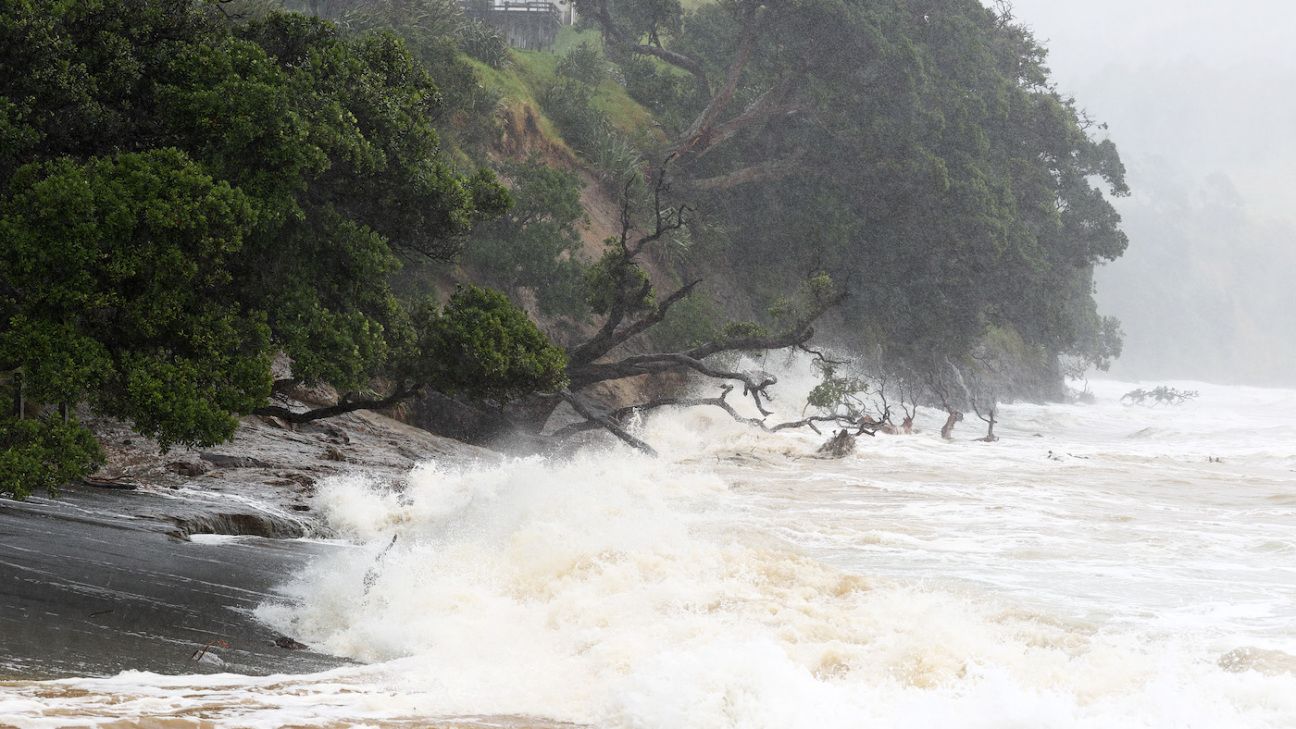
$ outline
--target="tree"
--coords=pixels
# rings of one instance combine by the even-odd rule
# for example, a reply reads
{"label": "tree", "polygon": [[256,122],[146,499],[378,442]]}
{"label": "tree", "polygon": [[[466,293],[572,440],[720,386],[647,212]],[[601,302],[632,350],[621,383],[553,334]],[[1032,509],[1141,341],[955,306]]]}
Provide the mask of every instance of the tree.
{"label": "tree", "polygon": [[579,227],[588,220],[581,203],[582,182],[575,174],[548,165],[536,158],[524,162],[503,164],[500,172],[509,183],[514,204],[505,215],[478,226],[469,240],[464,258],[475,270],[481,281],[518,297],[524,289],[535,292],[541,313],[580,317],[585,313],[583,267],[579,257],[580,241]]}
{"label": "tree", "polygon": [[[0,171],[0,369],[36,410],[59,403],[66,414],[80,404],[125,421],[163,445],[209,445],[231,436],[238,416],[261,408],[271,392],[270,358],[284,352],[292,361],[294,381],[326,381],[346,390],[364,388],[376,379],[434,370],[436,358],[459,357],[458,380],[426,377],[445,387],[494,395],[560,384],[561,358],[515,308],[483,292],[465,293],[438,315],[399,303],[388,283],[403,258],[453,259],[473,226],[506,210],[511,199],[487,169],[460,171],[449,160],[432,125],[442,101],[436,83],[396,36],[381,33],[347,36],[326,21],[277,12],[246,22],[229,20],[211,4],[172,0],[51,4],[19,0],[0,9],[0,131],[6,143]],[[69,478],[95,463],[76,424],[23,425],[21,409],[3,437],[14,448],[14,474],[34,463],[49,462],[53,480]],[[41,484],[25,476],[5,491],[20,495]],[[56,463],[42,454],[65,446],[69,457]]]}
{"label": "tree", "polygon": [[336,405],[298,412],[279,405],[257,408],[257,414],[279,417],[294,423],[309,422],[363,409],[383,409],[430,391],[452,396],[461,394],[475,401],[490,401],[501,404],[540,392],[556,392],[566,385],[566,355],[561,349],[553,345],[528,317],[501,293],[471,285],[459,288],[443,308],[430,298],[414,303],[409,314],[408,340],[398,347],[387,375],[396,382],[387,395],[376,399],[345,397]]}
{"label": "tree", "polygon": [[[662,298],[639,260],[647,251],[687,225],[692,210],[687,204],[670,204],[670,178],[665,164],[656,170],[647,216],[649,224],[645,232],[637,227],[635,176],[628,180],[622,195],[620,235],[608,240],[605,255],[590,271],[588,282],[591,307],[605,318],[595,334],[568,349],[567,375],[571,386],[556,397],[547,397],[531,403],[526,414],[532,429],[540,430],[559,401],[567,402],[586,424],[564,427],[556,435],[567,435],[596,427],[604,428],[634,448],[654,454],[652,447],[626,431],[622,424],[630,414],[670,406],[716,406],[739,420],[770,430],[809,426],[822,421],[840,422],[843,417],[835,415],[770,426],[764,420],[773,414],[766,407],[777,378],[766,373],[735,370],[714,363],[714,358],[735,353],[769,351],[803,346],[815,335],[814,323],[846,298],[846,293],[824,274],[806,281],[799,301],[781,312],[782,325],[774,331],[752,322],[734,322],[722,329],[719,336],[681,351],[618,354],[619,350],[665,321],[673,308],[693,295],[701,281],[697,280],[679,286]],[[580,394],[595,385],[613,380],[670,373],[689,373],[724,382],[719,398],[665,398],[618,409],[612,413],[601,413]],[[743,395],[750,398],[762,418],[744,418],[726,400],[735,385],[741,385]]]}
{"label": "tree", "polygon": [[97,442],[89,432],[74,422],[45,417],[38,419],[0,418],[0,475],[0,495],[7,494],[15,498],[22,499],[39,489],[54,492],[61,486],[93,470],[102,462],[103,454]]}
{"label": "tree", "polygon": [[231,265],[255,226],[256,214],[247,195],[206,175],[200,167],[178,150],[156,150],[78,163],[66,160],[22,167],[10,183],[10,196],[0,207],[0,277],[9,292],[0,302],[6,317],[0,331],[0,370],[22,370],[28,398],[41,403],[84,403],[130,421],[135,429],[167,446],[175,443],[209,445],[229,437],[237,424],[231,413],[251,411],[270,394],[270,334],[263,313],[247,311],[239,302]]}
{"label": "tree", "polygon": [[776,290],[817,269],[866,282],[846,306],[853,331],[837,333],[856,351],[882,347],[900,369],[921,373],[927,360],[958,359],[973,350],[992,327],[1014,330],[1030,344],[1058,354],[1084,350],[1103,360],[1113,349],[1114,324],[1091,314],[1093,265],[1120,256],[1127,243],[1109,197],[1128,193],[1116,146],[1048,80],[1044,49],[1002,8],[987,8],[975,0],[809,0],[805,2],[754,0],[707,4],[689,13],[670,3],[654,3],[648,17],[616,0],[581,0],[581,11],[599,25],[612,56],[641,77],[644,58],[695,79],[692,103],[666,150],[681,181],[745,243],[726,264]]}

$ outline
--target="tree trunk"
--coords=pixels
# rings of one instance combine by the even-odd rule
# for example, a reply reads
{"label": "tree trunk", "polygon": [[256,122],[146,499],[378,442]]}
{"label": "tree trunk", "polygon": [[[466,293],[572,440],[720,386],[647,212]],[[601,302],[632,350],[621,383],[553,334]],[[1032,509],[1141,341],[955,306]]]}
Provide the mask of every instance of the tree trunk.
{"label": "tree trunk", "polygon": [[986,420],[988,428],[987,430],[987,434],[982,440],[983,442],[990,443],[997,442],[998,438],[994,433],[994,429],[996,422],[995,416],[992,414],[989,419]]}
{"label": "tree trunk", "polygon": [[952,440],[952,433],[957,423],[964,419],[964,414],[956,410],[950,410],[946,421],[941,430],[941,435],[943,439]]}

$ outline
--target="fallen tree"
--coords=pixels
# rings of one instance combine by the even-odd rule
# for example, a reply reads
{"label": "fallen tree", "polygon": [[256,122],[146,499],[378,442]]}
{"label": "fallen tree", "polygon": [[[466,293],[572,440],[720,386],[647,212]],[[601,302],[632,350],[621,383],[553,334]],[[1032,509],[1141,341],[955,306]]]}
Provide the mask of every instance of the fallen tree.
{"label": "fallen tree", "polygon": [[[254,412],[298,424],[366,409],[386,409],[432,393],[459,398],[456,403],[472,413],[479,425],[455,436],[483,442],[505,433],[542,438],[541,444],[602,428],[639,451],[656,453],[651,446],[627,431],[627,421],[636,414],[666,407],[717,407],[739,421],[771,432],[831,425],[870,435],[886,426],[864,415],[864,408],[827,411],[784,422],[771,422],[771,388],[779,382],[776,375],[734,367],[734,356],[806,347],[815,334],[815,323],[848,295],[824,273],[809,278],[778,326],[771,328],[751,322],[730,323],[712,340],[677,351],[627,352],[627,345],[640,342],[678,306],[697,292],[702,280],[686,281],[661,297],[643,264],[644,255],[690,223],[690,206],[670,203],[669,159],[653,173],[645,211],[638,210],[640,176],[631,176],[622,190],[618,234],[606,240],[606,252],[587,274],[587,299],[603,321],[589,337],[567,347],[561,358],[543,340],[533,324],[499,294],[474,287],[463,288],[441,312],[428,303],[411,317],[417,336],[409,358],[396,358],[382,394],[344,394],[336,404],[302,411],[281,403],[262,407]],[[638,377],[684,374],[719,382],[718,397],[661,397],[607,411],[588,394],[596,385]],[[543,434],[553,411],[566,402],[582,421]],[[728,398],[739,387],[759,417],[742,416]],[[277,382],[276,393],[283,396],[301,382],[289,379]]]}
{"label": "fallen tree", "polygon": [[[737,420],[771,432],[818,425],[828,423],[874,432],[858,412],[818,415],[787,422],[771,423],[770,390],[779,380],[767,372],[741,370],[723,363],[726,355],[760,353],[804,347],[814,337],[816,321],[847,298],[847,292],[822,273],[805,281],[798,305],[775,331],[751,322],[731,323],[714,339],[681,351],[620,354],[621,348],[663,322],[671,310],[696,292],[701,280],[692,280],[677,287],[658,301],[655,287],[640,261],[648,250],[688,224],[691,207],[668,204],[670,157],[654,174],[647,231],[638,230],[633,178],[627,182],[622,194],[619,235],[609,239],[607,251],[593,270],[590,297],[605,318],[593,336],[568,349],[567,388],[554,396],[539,396],[542,405],[529,407],[530,427],[541,428],[559,402],[566,402],[584,421],[560,428],[550,435],[561,438],[601,427],[640,451],[652,453],[654,449],[625,430],[625,422],[635,414],[666,407],[717,407]],[[598,384],[635,377],[684,373],[719,381],[721,388],[718,397],[666,397],[602,412],[583,393]],[[739,386],[743,397],[749,398],[760,417],[747,417],[738,412],[727,398]]]}

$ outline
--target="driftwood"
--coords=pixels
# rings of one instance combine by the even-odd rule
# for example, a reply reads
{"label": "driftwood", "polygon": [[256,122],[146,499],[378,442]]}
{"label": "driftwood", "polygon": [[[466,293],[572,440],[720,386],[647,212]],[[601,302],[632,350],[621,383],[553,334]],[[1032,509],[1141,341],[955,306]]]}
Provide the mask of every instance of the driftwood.
{"label": "driftwood", "polygon": [[391,540],[375,559],[373,563],[366,572],[363,578],[364,594],[367,595],[369,591],[376,582],[379,575],[379,569],[383,560],[390,551],[395,545],[398,539],[399,533],[395,533]]}

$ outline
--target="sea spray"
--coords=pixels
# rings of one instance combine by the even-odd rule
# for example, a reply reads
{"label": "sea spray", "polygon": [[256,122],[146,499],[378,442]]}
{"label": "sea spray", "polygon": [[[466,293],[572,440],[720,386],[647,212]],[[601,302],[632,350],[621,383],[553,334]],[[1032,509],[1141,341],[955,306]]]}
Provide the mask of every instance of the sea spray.
{"label": "sea spray", "polygon": [[[290,599],[262,607],[261,616],[288,635],[367,665],[276,681],[196,677],[165,679],[140,674],[17,688],[14,701],[66,687],[63,708],[112,717],[159,702],[251,725],[317,721],[391,723],[451,715],[511,714],[616,728],[955,727],[983,728],[1280,727],[1296,726],[1296,675],[1281,668],[1296,651],[1296,568],[1280,556],[1296,546],[1291,495],[1295,393],[1206,387],[1199,401],[1174,410],[1121,407],[1121,384],[1096,383],[1099,405],[1005,407],[1001,443],[941,442],[929,412],[916,436],[869,439],[846,460],[816,459],[814,435],[770,435],[735,423],[719,411],[661,412],[647,418],[639,430],[668,456],[653,460],[617,446],[563,460],[521,459],[473,470],[420,466],[399,490],[360,478],[322,482],[316,504],[335,531],[355,545],[324,557],[291,584]],[[1222,659],[1245,647],[1267,657],[1266,670]],[[396,534],[397,542],[375,567],[375,558]],[[118,703],[95,700],[109,691],[120,695]]]}

